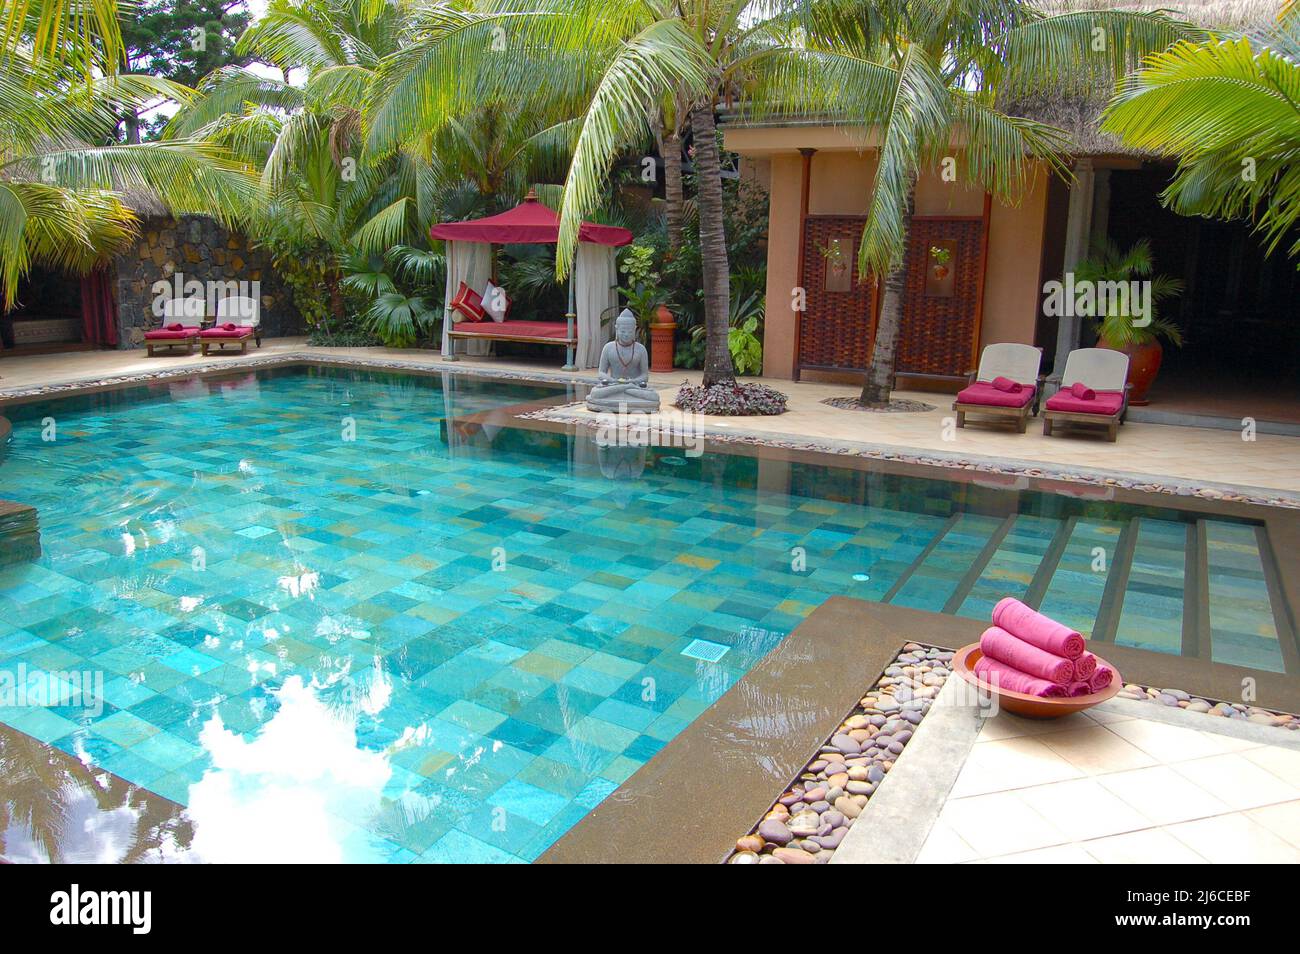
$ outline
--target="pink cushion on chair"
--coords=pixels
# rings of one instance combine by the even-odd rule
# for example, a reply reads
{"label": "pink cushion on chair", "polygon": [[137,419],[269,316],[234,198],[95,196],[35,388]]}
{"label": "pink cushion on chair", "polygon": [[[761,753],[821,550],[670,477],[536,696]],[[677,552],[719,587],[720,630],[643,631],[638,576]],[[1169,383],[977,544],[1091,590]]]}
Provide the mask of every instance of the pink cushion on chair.
{"label": "pink cushion on chair", "polygon": [[1113,416],[1121,410],[1123,403],[1123,392],[1115,391],[1097,391],[1094,400],[1080,399],[1068,390],[1061,390],[1045,403],[1048,410],[1076,413],[1095,414],[1099,416]]}
{"label": "pink cushion on chair", "polygon": [[223,326],[206,329],[199,333],[201,337],[208,338],[240,338],[252,336],[255,332],[255,328],[244,326]]}
{"label": "pink cushion on chair", "polygon": [[997,407],[1020,408],[1026,406],[1033,398],[1036,388],[1032,385],[1022,385],[1022,389],[1015,393],[1002,390],[987,382],[976,382],[960,391],[957,396],[957,403]]}
{"label": "pink cushion on chair", "polygon": [[144,336],[146,340],[182,340],[195,337],[200,334],[200,329],[196,327],[175,326],[177,327],[168,326],[167,328],[157,329],[146,332]]}

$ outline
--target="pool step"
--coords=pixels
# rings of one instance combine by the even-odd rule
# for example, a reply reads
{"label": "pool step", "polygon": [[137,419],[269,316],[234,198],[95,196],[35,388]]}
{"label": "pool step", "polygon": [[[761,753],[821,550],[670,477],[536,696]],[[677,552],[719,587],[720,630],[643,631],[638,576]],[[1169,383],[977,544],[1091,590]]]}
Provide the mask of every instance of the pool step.
{"label": "pool step", "polygon": [[1113,605],[1123,586],[1119,576],[1127,577],[1127,558],[1131,556],[1129,523],[1078,517],[1073,517],[1066,521],[1068,536],[1054,541],[1030,586],[1025,602],[1077,630],[1088,638],[1106,640],[1113,633],[1102,607]]}
{"label": "pool step", "polygon": [[33,561],[41,557],[41,543],[38,516],[36,507],[6,500],[0,500],[0,567],[9,566]]}
{"label": "pool step", "polygon": [[949,519],[887,593],[883,601],[914,608],[942,612],[960,592],[959,587],[966,585],[970,570],[975,566],[982,567],[997,549],[996,545],[1008,531],[1011,519],[960,512]]}

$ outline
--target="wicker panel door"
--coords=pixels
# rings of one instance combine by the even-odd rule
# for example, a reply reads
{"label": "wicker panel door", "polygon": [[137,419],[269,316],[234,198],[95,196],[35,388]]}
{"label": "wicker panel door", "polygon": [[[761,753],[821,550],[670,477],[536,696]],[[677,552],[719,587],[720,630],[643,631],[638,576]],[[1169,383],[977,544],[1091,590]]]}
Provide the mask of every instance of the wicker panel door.
{"label": "wicker panel door", "polygon": [[979,326],[984,267],[984,220],[980,218],[913,218],[908,255],[908,270],[904,301],[904,313],[898,345],[896,371],[901,375],[961,378],[972,368]]}
{"label": "wicker panel door", "polygon": [[876,299],[876,283],[873,276],[858,272],[857,257],[864,221],[863,217],[841,216],[810,216],[806,219],[801,284],[806,293],[806,308],[799,321],[797,369],[847,370],[860,371],[866,368],[869,360]]}

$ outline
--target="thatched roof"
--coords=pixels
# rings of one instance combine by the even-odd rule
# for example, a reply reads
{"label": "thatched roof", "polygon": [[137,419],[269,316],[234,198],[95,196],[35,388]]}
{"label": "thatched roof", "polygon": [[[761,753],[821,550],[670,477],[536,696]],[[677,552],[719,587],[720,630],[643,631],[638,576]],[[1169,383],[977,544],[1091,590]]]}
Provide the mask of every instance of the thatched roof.
{"label": "thatched roof", "polygon": [[[1081,0],[1040,0],[1036,5],[1045,13],[1105,8],[1138,11],[1167,11],[1206,29],[1228,33],[1259,33],[1275,23],[1282,0],[1131,0],[1115,3]],[[1108,91],[1098,91],[1088,96],[1054,92],[1019,96],[1002,105],[1007,111],[1064,129],[1072,139],[1077,155],[1120,155],[1144,158],[1155,158],[1125,146],[1114,136],[1101,132],[1098,126],[1100,115],[1109,97]]]}

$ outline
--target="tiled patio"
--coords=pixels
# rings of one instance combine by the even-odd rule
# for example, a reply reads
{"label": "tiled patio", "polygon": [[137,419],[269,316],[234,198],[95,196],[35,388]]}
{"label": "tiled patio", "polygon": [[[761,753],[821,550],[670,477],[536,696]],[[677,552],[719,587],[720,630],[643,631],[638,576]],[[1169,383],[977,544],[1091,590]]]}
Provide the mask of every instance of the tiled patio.
{"label": "tiled patio", "polygon": [[1223,720],[1194,713],[1174,713],[1175,722],[1143,717],[1141,704],[1112,703],[1062,720],[1037,722],[1002,713],[985,722],[916,860],[930,863],[1300,863],[1300,739],[1286,730],[1268,729],[1244,737],[1223,732]]}
{"label": "tiled patio", "polygon": [[[1289,495],[1300,494],[1300,438],[1260,434],[1252,441],[1243,440],[1240,432],[1131,422],[1122,428],[1116,444],[1087,436],[1044,437],[1036,420],[1024,436],[994,427],[949,428],[951,396],[903,392],[898,395],[935,405],[930,412],[878,414],[833,409],[820,402],[827,398],[854,394],[853,386],[769,381],[791,397],[787,414],[772,418],[722,419],[702,418],[705,428],[720,433],[747,433],[777,440],[820,441],[828,445],[865,444],[943,457],[1094,471],[1151,478],[1159,477],[1208,486],[1263,489]],[[0,399],[7,390],[211,365],[215,362],[235,366],[249,360],[289,354],[349,357],[463,370],[506,371],[582,381],[595,379],[592,371],[569,376],[559,370],[559,361],[530,361],[471,358],[446,366],[435,352],[378,348],[328,349],[310,347],[301,339],[268,340],[246,358],[185,356],[147,358],[142,351],[95,352],[0,358]],[[652,376],[651,384],[665,396],[665,408],[683,380],[699,381],[699,372],[676,371]]]}

